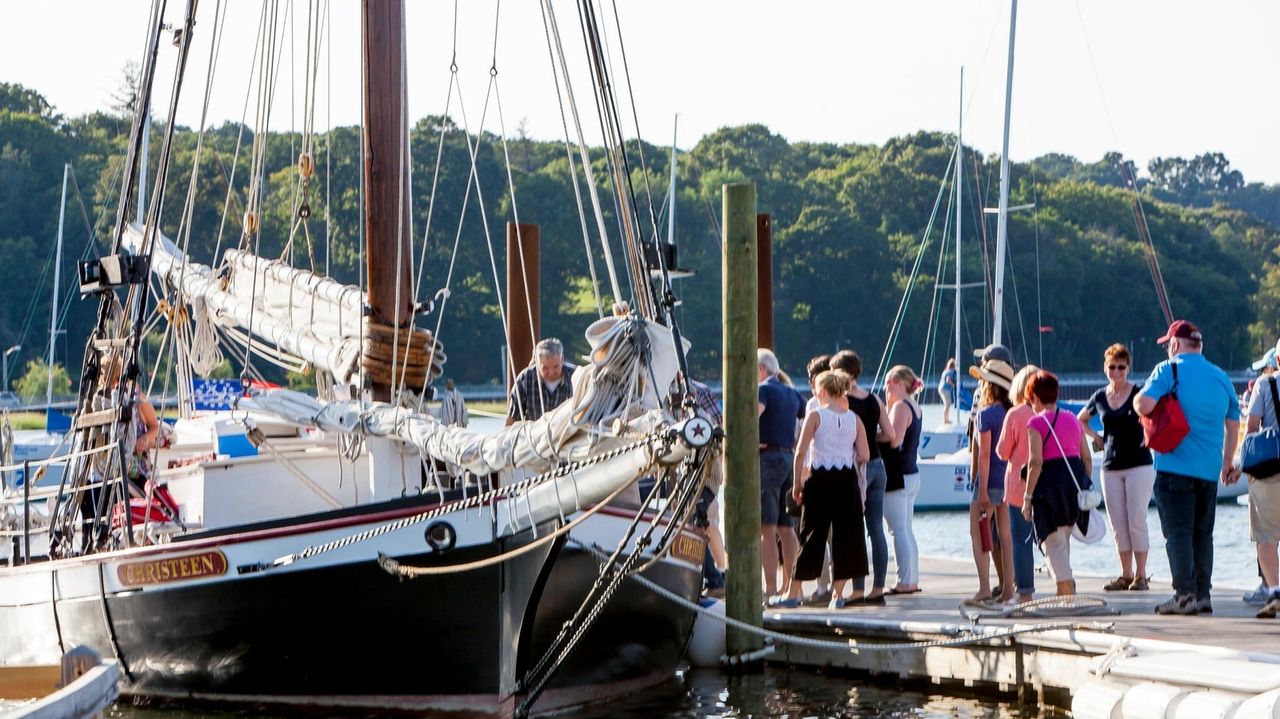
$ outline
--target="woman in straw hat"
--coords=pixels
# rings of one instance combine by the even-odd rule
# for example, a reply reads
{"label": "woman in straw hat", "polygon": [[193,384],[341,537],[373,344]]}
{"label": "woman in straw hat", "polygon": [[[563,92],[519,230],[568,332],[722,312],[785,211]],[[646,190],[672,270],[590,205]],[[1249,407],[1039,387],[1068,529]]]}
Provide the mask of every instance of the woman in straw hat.
{"label": "woman in straw hat", "polygon": [[[1012,597],[1014,588],[1011,546],[1010,521],[1005,496],[1006,463],[996,452],[1007,410],[1011,407],[1009,392],[1014,375],[1013,367],[1002,359],[990,358],[977,367],[970,367],[970,374],[980,380],[980,384],[971,445],[971,480],[970,531],[973,555],[978,574],[979,588],[974,601],[1007,601]],[[998,538],[998,550],[996,554],[996,567],[999,587],[992,593],[989,576],[993,528]]]}

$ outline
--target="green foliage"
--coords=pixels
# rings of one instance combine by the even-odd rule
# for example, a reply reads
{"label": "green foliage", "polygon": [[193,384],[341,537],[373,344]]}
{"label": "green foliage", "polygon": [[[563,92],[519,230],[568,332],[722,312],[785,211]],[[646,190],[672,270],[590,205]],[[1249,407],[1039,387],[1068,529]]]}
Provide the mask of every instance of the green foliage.
{"label": "green foliage", "polygon": [[[25,372],[13,381],[14,390],[24,402],[30,402],[35,398],[44,396],[47,390],[49,381],[49,370],[45,360],[37,359],[28,361]],[[53,380],[52,387],[54,396],[64,396],[70,394],[72,385],[66,369],[61,363],[55,363],[53,367]]]}
{"label": "green foliage", "polygon": [[[754,181],[760,210],[773,216],[775,346],[786,369],[798,369],[812,355],[847,346],[861,351],[869,375],[880,362],[894,317],[901,311],[905,326],[886,362],[905,362],[932,377],[940,368],[954,333],[951,293],[935,293],[934,282],[953,282],[954,259],[939,259],[939,244],[953,242],[943,220],[956,214],[943,180],[953,156],[953,136],[926,131],[888,140],[881,146],[794,142],[758,124],[717,129],[677,156],[676,231],[680,265],[697,273],[675,283],[681,332],[692,342],[691,371],[714,381],[721,365],[720,190],[725,183]],[[574,358],[588,349],[581,333],[616,294],[575,150],[530,138],[519,127],[507,141],[488,133],[475,138],[475,177],[466,138],[452,119],[432,115],[412,126],[414,274],[419,299],[437,298],[435,313],[419,317],[419,324],[439,333],[457,383],[487,383],[500,376],[507,222],[536,223],[541,235],[541,335],[561,338]],[[1114,341],[1132,342],[1139,369],[1159,359],[1152,340],[1164,330],[1144,249],[1134,226],[1132,196],[1119,179],[1124,156],[1113,151],[1092,164],[1056,152],[1012,167],[1011,205],[1035,203],[1035,211],[1010,214],[1005,337],[1017,356],[1062,371],[1095,370],[1102,349]],[[75,372],[80,344],[95,321],[97,305],[68,292],[76,258],[106,248],[118,203],[132,82],[127,72],[114,108],[64,119],[36,91],[0,83],[0,291],[0,346],[46,344],[62,164],[71,161],[85,205],[69,195],[62,274],[64,300],[70,300],[65,359]],[[199,137],[191,128],[176,128],[163,216],[167,236],[188,243],[191,257],[216,264],[227,249],[242,246],[355,284],[365,274],[360,199],[360,128],[336,128],[312,138],[316,175],[304,187],[296,168],[303,137],[283,132],[266,135],[260,234],[241,236],[254,131],[231,121],[205,132],[189,223],[183,221]],[[1212,360],[1242,367],[1280,332],[1280,187],[1247,182],[1219,152],[1191,158],[1157,158],[1138,187],[1174,312],[1202,325]],[[999,158],[966,148],[963,271],[966,282],[993,278],[995,220],[981,209],[996,202]],[[671,155],[663,148],[631,141],[627,146],[642,235],[666,235],[664,200]],[[590,152],[621,299],[632,298],[607,160],[597,147]],[[961,320],[964,343],[985,345],[993,323],[990,291],[969,290]],[[277,382],[309,388],[314,376],[290,376],[264,363],[255,368]],[[914,287],[907,285],[931,220],[933,226]],[[213,375],[231,377],[241,371],[239,351]],[[312,217],[298,226],[297,207],[305,199]],[[161,347],[145,345],[149,367]],[[578,214],[574,174],[586,213]],[[166,130],[156,122],[153,147]],[[34,386],[43,393],[43,369]]]}

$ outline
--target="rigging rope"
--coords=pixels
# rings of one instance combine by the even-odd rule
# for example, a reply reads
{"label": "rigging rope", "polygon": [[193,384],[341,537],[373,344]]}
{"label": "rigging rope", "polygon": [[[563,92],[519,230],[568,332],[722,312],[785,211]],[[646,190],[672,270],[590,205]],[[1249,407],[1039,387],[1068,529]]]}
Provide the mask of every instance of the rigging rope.
{"label": "rigging rope", "polygon": [[954,152],[941,179],[937,196],[928,222],[922,237],[919,249],[898,308],[881,358],[870,387],[874,391],[888,367],[887,363],[892,356],[905,317],[907,305],[914,288],[931,232],[937,216],[956,157]]}

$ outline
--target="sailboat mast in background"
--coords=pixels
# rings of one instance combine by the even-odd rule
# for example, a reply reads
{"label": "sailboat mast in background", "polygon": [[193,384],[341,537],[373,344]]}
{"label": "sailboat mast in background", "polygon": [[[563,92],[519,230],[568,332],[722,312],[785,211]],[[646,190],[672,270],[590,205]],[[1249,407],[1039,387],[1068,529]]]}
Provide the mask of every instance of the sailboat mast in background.
{"label": "sailboat mast in background", "polygon": [[958,371],[961,358],[962,286],[962,267],[961,256],[963,205],[962,200],[963,172],[963,127],[964,93],[963,88],[964,68],[960,68],[960,104],[957,133],[955,191],[956,212],[955,241],[955,281],[956,285],[955,296],[955,360],[957,364],[956,395],[958,400],[959,378]]}
{"label": "sailboat mast in background", "polygon": [[1000,176],[1000,191],[997,226],[997,238],[994,279],[994,312],[992,342],[997,345],[1002,343],[1004,272],[1006,261],[1008,199],[1009,189],[1009,136],[1014,59],[1017,6],[1017,0],[1011,0],[1011,11],[1007,68],[1005,105]]}
{"label": "sailboat mast in background", "polygon": [[53,272],[52,300],[49,342],[48,368],[48,377],[46,397],[46,405],[52,405],[53,398],[54,365],[58,318],[60,272],[65,214],[67,186],[71,163],[65,163],[64,169]]}

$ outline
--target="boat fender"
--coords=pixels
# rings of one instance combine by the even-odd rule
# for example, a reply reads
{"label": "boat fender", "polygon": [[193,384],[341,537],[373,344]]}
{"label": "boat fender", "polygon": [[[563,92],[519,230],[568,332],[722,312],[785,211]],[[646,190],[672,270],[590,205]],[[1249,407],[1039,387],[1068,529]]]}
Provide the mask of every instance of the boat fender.
{"label": "boat fender", "polygon": [[1186,688],[1165,684],[1146,682],[1133,687],[1126,692],[1121,708],[1121,716],[1125,719],[1142,719],[1148,717],[1152,719],[1163,719],[1176,716],[1177,706],[1189,693]]}
{"label": "boat fender", "polygon": [[726,651],[726,631],[723,619],[725,612],[725,603],[717,599],[708,597],[701,600],[702,611],[696,613],[686,654],[689,661],[694,667],[720,667],[720,660]]}
{"label": "boat fender", "polygon": [[1125,716],[1119,711],[1128,686],[1108,681],[1093,681],[1078,687],[1073,693],[1071,707],[1072,716],[1078,719],[1120,719]]}
{"label": "boat fender", "polygon": [[452,549],[456,543],[456,531],[449,522],[437,521],[428,525],[424,533],[427,544],[437,553],[443,553]]}
{"label": "boat fender", "polygon": [[1280,688],[1259,694],[1242,702],[1234,714],[1232,719],[1280,719]]}
{"label": "boat fender", "polygon": [[1235,710],[1242,702],[1245,696],[1240,694],[1210,690],[1211,691],[1197,691],[1189,694],[1179,703],[1171,715],[1171,719],[1227,719],[1236,717]]}

